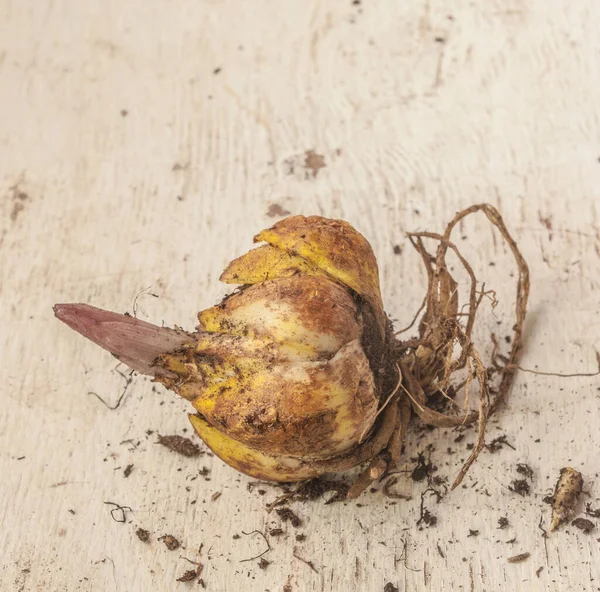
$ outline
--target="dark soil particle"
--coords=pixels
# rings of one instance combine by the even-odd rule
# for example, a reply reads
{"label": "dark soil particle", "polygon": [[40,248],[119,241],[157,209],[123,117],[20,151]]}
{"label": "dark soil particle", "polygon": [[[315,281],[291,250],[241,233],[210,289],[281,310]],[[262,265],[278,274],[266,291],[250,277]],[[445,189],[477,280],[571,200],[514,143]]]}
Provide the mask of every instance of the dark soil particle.
{"label": "dark soil particle", "polygon": [[480,533],[480,531],[479,530],[469,529],[469,534],[466,536],[471,537],[477,537]]}
{"label": "dark soil particle", "polygon": [[129,464],[124,470],[124,474],[123,472],[125,478],[129,477],[132,471],[134,466],[133,464]]}
{"label": "dark soil particle", "polygon": [[399,591],[398,587],[394,586],[391,582],[387,582],[384,587],[383,592],[399,592]]}
{"label": "dark soil particle", "polygon": [[509,487],[510,490],[522,496],[529,495],[530,491],[530,487],[528,482],[524,479],[518,479],[512,481]]}
{"label": "dark soil particle", "polygon": [[301,542],[305,540],[306,539],[306,535],[304,534],[297,534],[295,537],[296,541]]}
{"label": "dark soil particle", "polygon": [[533,479],[533,471],[530,466],[524,463],[518,463],[516,469],[518,473],[523,475],[527,478],[531,480]]}
{"label": "dark soil particle", "polygon": [[279,528],[274,528],[269,531],[269,535],[275,537],[283,535],[284,533],[283,529]]}
{"label": "dark soil particle", "polygon": [[509,525],[509,521],[507,517],[501,517],[498,521],[498,527],[499,529],[503,529],[507,527]]}
{"label": "dark soil particle", "polygon": [[486,445],[486,447],[490,453],[494,453],[502,449],[504,445],[509,447],[514,450],[516,450],[514,446],[509,443],[506,438],[506,435],[502,435],[492,440],[489,445]]}
{"label": "dark soil particle", "polygon": [[600,518],[600,509],[594,509],[592,508],[590,503],[588,503],[587,502],[585,511],[586,515],[595,518]]}
{"label": "dark soil particle", "polygon": [[150,537],[150,535],[149,531],[142,528],[138,528],[136,531],[136,535],[139,539],[140,541],[144,542],[148,542]]}
{"label": "dark soil particle", "polygon": [[584,518],[578,518],[572,521],[572,525],[583,531],[586,534],[588,534],[595,528],[595,524],[589,520]]}
{"label": "dark soil particle", "polygon": [[197,571],[195,570],[187,570],[181,577],[177,578],[177,580],[175,581],[182,582],[188,582],[194,580],[198,575]]}
{"label": "dark soil particle", "polygon": [[300,484],[290,497],[289,499],[295,501],[312,501],[317,499],[331,491],[335,493],[324,503],[328,504],[340,501],[346,501],[349,485],[342,481],[332,480],[326,480],[315,478]]}
{"label": "dark soil particle", "polygon": [[163,436],[159,434],[157,443],[162,445],[172,451],[187,457],[195,457],[200,455],[201,451],[200,447],[196,444],[192,442],[189,438],[177,435]]}
{"label": "dark soil particle", "polygon": [[165,546],[170,550],[176,550],[180,545],[179,541],[173,536],[169,534],[161,536],[158,540],[164,542]]}
{"label": "dark soil particle", "polygon": [[271,562],[268,561],[264,558],[260,558],[258,565],[260,569],[264,570],[269,566]]}
{"label": "dark soil particle", "polygon": [[429,510],[425,509],[422,514],[420,520],[426,524],[428,526],[435,526],[437,523],[437,517],[430,512]]}
{"label": "dark soil particle", "polygon": [[416,460],[417,464],[413,470],[411,474],[411,478],[414,482],[418,482],[422,481],[428,477],[435,469],[431,462],[427,462],[423,454],[419,454]]}
{"label": "dark soil particle", "polygon": [[283,522],[289,522],[294,527],[299,527],[302,522],[300,518],[289,508],[280,508],[276,510],[276,512]]}

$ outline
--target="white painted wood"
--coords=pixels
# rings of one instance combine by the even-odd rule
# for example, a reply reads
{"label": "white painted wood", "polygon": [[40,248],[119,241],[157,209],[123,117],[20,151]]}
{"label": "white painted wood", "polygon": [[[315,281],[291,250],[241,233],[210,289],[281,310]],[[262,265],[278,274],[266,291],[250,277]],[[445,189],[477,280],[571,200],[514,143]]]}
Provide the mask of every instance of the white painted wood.
{"label": "white painted wood", "polygon": [[[0,0],[0,295],[2,309],[0,447],[1,470],[0,589],[10,591],[182,590],[201,586],[176,583],[201,544],[207,590],[306,590],[381,591],[389,581],[402,590],[598,590],[600,586],[598,531],[587,536],[571,526],[547,539],[547,558],[537,522],[550,516],[543,500],[566,463],[582,471],[592,504],[599,505],[599,379],[567,379],[519,374],[508,405],[491,427],[488,439],[504,433],[515,448],[483,455],[460,489],[429,508],[439,516],[437,526],[420,531],[416,526],[422,485],[403,475],[398,487],[414,499],[392,505],[379,494],[365,495],[358,503],[297,506],[307,540],[297,543],[293,527],[272,542],[266,571],[246,559],[264,548],[259,536],[232,536],[280,524],[263,507],[276,493],[247,493],[247,479],[212,458],[186,459],[155,445],[156,433],[189,433],[184,402],[136,377],[118,410],[110,411],[87,392],[94,391],[114,403],[124,387],[113,359],[53,319],[52,303],[78,300],[118,311],[131,310],[135,295],[149,285],[158,298],[139,296],[139,317],[193,328],[196,312],[226,293],[216,279],[227,261],[249,248],[252,235],[275,220],[265,214],[273,202],[292,212],[345,218],[369,237],[380,261],[386,310],[404,325],[422,300],[425,277],[403,234],[410,229],[440,229],[460,207],[486,200],[500,207],[532,267],[532,292],[524,366],[556,371],[593,371],[600,342],[600,143],[600,5],[597,1],[521,0],[483,2],[303,1],[153,1]],[[475,267],[500,291],[501,309],[483,314],[481,335],[509,329],[510,259],[481,219],[465,224],[463,245]],[[454,444],[455,433],[438,430],[422,438],[412,433],[407,442],[407,462],[432,441],[439,474],[453,478],[473,436]],[[518,462],[528,462],[535,471],[531,496],[522,498],[507,490]],[[306,149],[323,155],[326,165],[314,176],[302,166]],[[113,522],[106,500],[130,506],[126,525]],[[186,548],[170,552],[155,538],[169,532]],[[149,545],[135,538],[138,525],[153,533]],[[526,551],[532,555],[525,563],[508,564],[506,558]],[[192,479],[204,465],[210,469],[210,480]],[[498,531],[497,519],[507,515],[511,527]],[[292,555],[312,560],[318,574]],[[133,462],[132,476],[124,479],[123,468]]]}

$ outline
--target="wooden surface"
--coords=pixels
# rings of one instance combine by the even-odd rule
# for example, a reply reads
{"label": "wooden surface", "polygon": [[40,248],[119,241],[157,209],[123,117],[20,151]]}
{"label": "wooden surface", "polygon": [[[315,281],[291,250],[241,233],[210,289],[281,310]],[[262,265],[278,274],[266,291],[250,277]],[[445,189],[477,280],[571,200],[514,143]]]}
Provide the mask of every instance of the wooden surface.
{"label": "wooden surface", "polygon": [[[409,322],[420,303],[426,280],[420,261],[404,237],[407,230],[440,230],[459,208],[485,200],[499,207],[532,267],[532,293],[523,366],[553,371],[593,371],[600,342],[600,35],[600,4],[595,0],[362,2],[340,1],[154,1],[0,0],[0,294],[2,311],[0,445],[1,472],[0,589],[8,591],[164,591],[202,588],[174,581],[193,566],[179,556],[203,562],[206,590],[382,590],[389,581],[400,590],[600,590],[599,529],[588,535],[569,525],[544,541],[538,522],[547,525],[549,513],[541,498],[551,492],[560,469],[568,464],[582,471],[592,507],[599,507],[600,380],[518,374],[508,405],[489,428],[488,442],[504,433],[511,446],[482,456],[461,487],[438,503],[427,495],[424,502],[439,522],[421,530],[416,524],[424,485],[401,473],[396,489],[413,497],[393,504],[380,493],[366,494],[356,503],[293,505],[304,524],[270,540],[269,566],[261,571],[257,560],[242,562],[264,550],[261,533],[281,523],[264,509],[278,490],[247,491],[248,480],[213,458],[187,459],[156,445],[156,434],[190,434],[185,402],[139,376],[131,382],[119,408],[111,412],[90,391],[114,405],[126,385],[112,358],[53,319],[53,302],[86,302],[117,311],[131,311],[136,293],[138,318],[193,328],[196,313],[226,293],[216,279],[229,260],[250,248],[252,235],[278,218],[266,215],[272,203],[290,212],[346,218],[368,237],[379,259],[386,310],[401,326]],[[498,238],[479,217],[466,223],[457,240],[483,280],[498,290],[499,308],[482,314],[478,337],[486,350],[491,329],[503,337],[510,328],[511,260]],[[475,433],[455,444],[456,432],[440,430],[409,434],[405,469],[430,442],[438,476],[455,477]],[[508,490],[520,461],[535,471],[529,497]],[[128,506],[125,523],[115,522],[106,501]],[[169,552],[157,536],[176,535],[184,548]],[[136,539],[138,526],[152,532],[148,545]],[[507,558],[527,551],[532,555],[522,563],[509,564]],[[505,530],[496,528],[503,515],[511,522]]]}

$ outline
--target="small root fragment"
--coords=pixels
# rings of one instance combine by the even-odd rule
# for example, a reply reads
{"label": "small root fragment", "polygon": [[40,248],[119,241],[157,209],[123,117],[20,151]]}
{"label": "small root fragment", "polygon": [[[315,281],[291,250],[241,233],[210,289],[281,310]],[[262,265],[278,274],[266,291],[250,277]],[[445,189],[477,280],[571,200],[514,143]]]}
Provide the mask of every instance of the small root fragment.
{"label": "small root fragment", "polygon": [[370,486],[372,482],[380,477],[387,469],[388,463],[383,456],[377,455],[372,460],[368,467],[360,474],[348,491],[347,495],[347,499],[356,499]]}
{"label": "small root fragment", "polygon": [[530,553],[529,552],[525,552],[508,558],[507,561],[509,563],[518,563],[522,562],[526,560],[530,557]]}
{"label": "small root fragment", "polygon": [[561,470],[552,499],[552,514],[550,526],[550,531],[554,531],[574,514],[575,510],[575,506],[583,488],[583,478],[581,473],[570,467],[566,467]]}

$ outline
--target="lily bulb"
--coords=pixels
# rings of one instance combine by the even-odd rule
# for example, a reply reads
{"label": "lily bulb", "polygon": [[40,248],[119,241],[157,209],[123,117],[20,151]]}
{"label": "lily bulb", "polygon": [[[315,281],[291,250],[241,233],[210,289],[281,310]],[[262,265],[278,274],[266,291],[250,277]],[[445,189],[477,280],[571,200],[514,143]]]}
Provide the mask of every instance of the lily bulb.
{"label": "lily bulb", "polygon": [[381,299],[376,258],[367,240],[346,222],[318,217],[293,216],[256,235],[255,242],[267,243],[232,261],[219,279],[241,287],[217,305],[199,313],[199,324],[195,332],[156,326],[135,318],[80,304],[56,304],[55,316],[135,370],[150,376],[190,402],[195,412],[188,416],[198,435],[219,458],[236,469],[260,480],[294,481],[352,467],[372,458],[379,450],[369,446],[382,403],[390,334]]}

